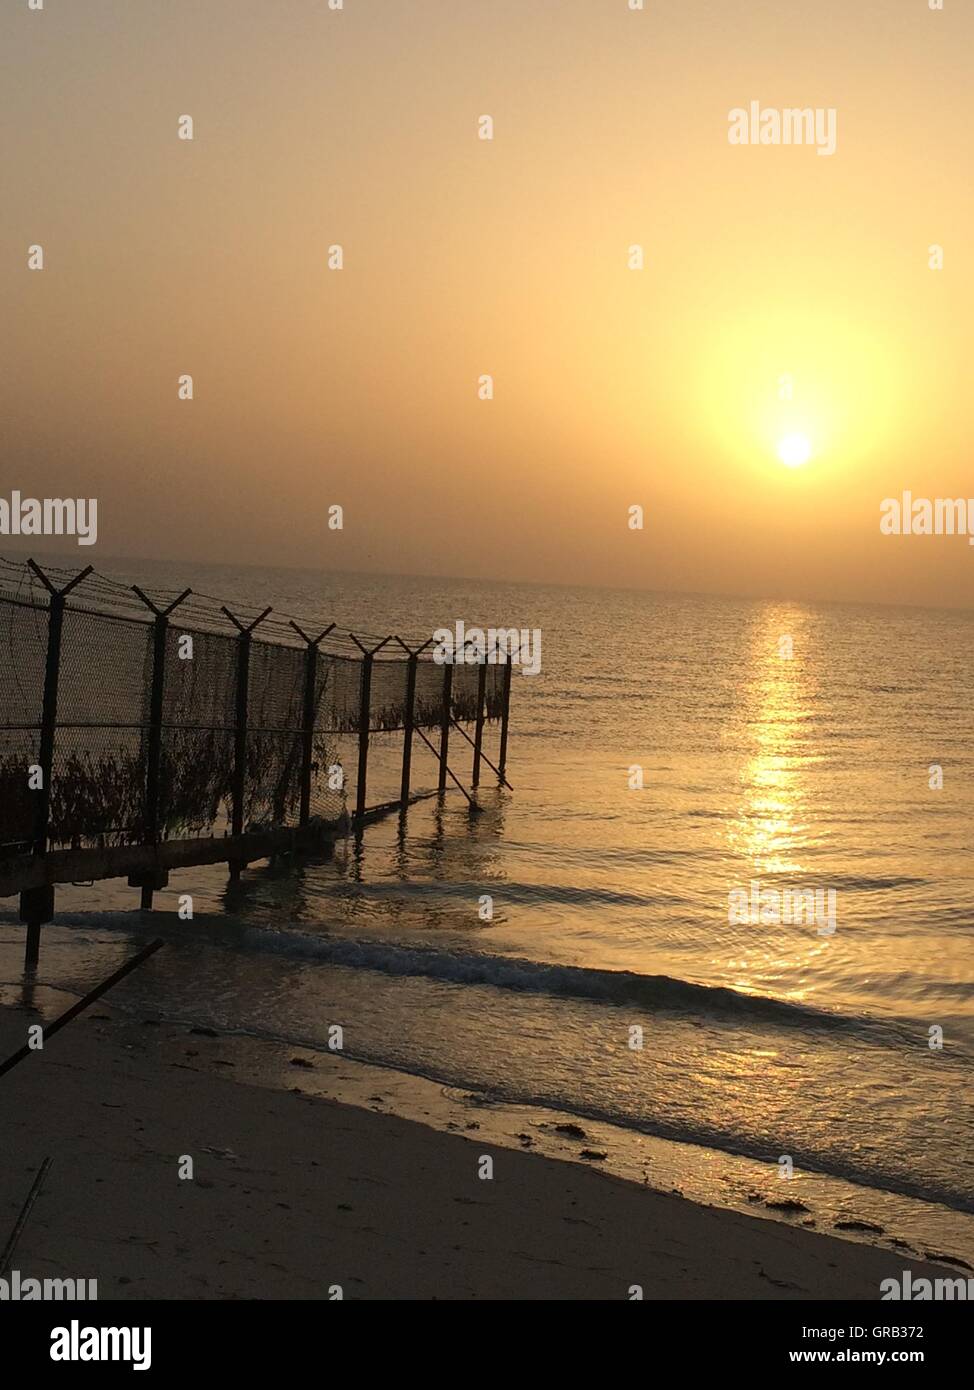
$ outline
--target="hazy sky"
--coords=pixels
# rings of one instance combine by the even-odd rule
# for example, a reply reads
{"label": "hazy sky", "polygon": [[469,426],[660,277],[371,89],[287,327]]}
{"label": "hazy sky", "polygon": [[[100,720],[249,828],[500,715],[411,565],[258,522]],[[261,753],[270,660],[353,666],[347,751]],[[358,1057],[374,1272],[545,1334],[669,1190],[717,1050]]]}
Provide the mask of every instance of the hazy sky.
{"label": "hazy sky", "polygon": [[[878,511],[885,496],[974,497],[971,461],[974,204],[974,5],[951,0],[937,13],[923,0],[648,0],[642,13],[620,0],[347,0],[339,13],[320,0],[136,0],[4,0],[0,12],[0,314],[0,495],[98,497],[99,543],[83,560],[118,554],[781,595],[974,604],[974,550],[963,537],[882,537]],[[728,112],[754,101],[765,107],[836,108],[836,151],[728,143]],[[787,469],[775,454],[780,438],[796,432],[812,443],[810,463]],[[344,506],[344,531],[328,530],[327,508]],[[177,378],[193,375],[194,400],[177,399]],[[32,244],[44,246],[44,271],[26,268]],[[630,245],[644,246],[645,269],[628,269]],[[944,270],[929,269],[928,246],[944,246]],[[494,376],[494,400],[477,398],[483,373]],[[645,507],[643,531],[627,526],[632,504]],[[338,243],[345,268],[328,270],[328,246]],[[477,138],[481,115],[496,123],[492,142]],[[177,139],[178,118],[189,114],[195,139]]]}

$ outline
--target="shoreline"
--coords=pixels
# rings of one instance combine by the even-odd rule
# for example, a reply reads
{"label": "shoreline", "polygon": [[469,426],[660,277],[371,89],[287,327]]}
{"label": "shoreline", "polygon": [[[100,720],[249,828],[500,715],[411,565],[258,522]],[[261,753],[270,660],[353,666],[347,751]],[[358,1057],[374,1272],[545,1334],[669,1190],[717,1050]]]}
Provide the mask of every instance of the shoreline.
{"label": "shoreline", "polygon": [[[627,1299],[636,1285],[647,1299],[878,1299],[883,1278],[964,1276],[956,1264],[933,1265],[911,1252],[863,1244],[779,1220],[689,1200],[684,1196],[600,1170],[601,1160],[578,1161],[579,1146],[589,1141],[597,1154],[602,1127],[586,1125],[585,1139],[560,1135],[544,1120],[499,1144],[514,1107],[504,1107],[501,1126],[487,1122],[491,1108],[454,1095],[456,1132],[388,1111],[399,1073],[384,1074],[382,1090],[367,1094],[381,1068],[282,1046],[270,1057],[269,1045],[179,1024],[124,1017],[101,1001],[2,1079],[5,1144],[0,1213],[9,1228],[45,1155],[55,1163],[12,1262],[24,1277],[97,1278],[100,1298],[328,1298],[337,1285],[345,1298],[505,1298]],[[2,1056],[14,1051],[39,1013],[8,1006],[0,1009]],[[354,1105],[321,1093],[339,1083],[358,1095]],[[191,1158],[194,1177],[180,1179],[178,1166]],[[563,1146],[563,1158],[540,1152],[541,1144]]]}
{"label": "shoreline", "polygon": [[[523,1095],[493,1086],[483,1069],[435,1065],[426,1070],[352,1049],[333,1053],[308,1023],[279,1032],[227,1022],[223,1010],[193,1004],[188,1010],[156,998],[155,991],[136,995],[124,988],[113,992],[96,1007],[112,1005],[117,1030],[131,1029],[131,1038],[141,1046],[150,1024],[174,1031],[172,1045],[187,1029],[204,1027],[203,1044],[192,1064],[210,1063],[221,1076],[235,1076],[274,1090],[290,1090],[296,1078],[308,1094],[417,1121],[450,1134],[472,1129],[494,1144],[596,1168],[604,1173],[708,1206],[838,1235],[844,1240],[892,1248],[906,1254],[974,1272],[974,1212],[921,1191],[885,1186],[847,1172],[808,1167],[796,1156],[789,1181],[783,1181],[773,1139],[766,1152],[667,1133],[597,1108],[572,1104],[534,1084]],[[53,978],[48,983],[8,980],[0,985],[0,1009],[35,1008],[35,1017],[49,1023],[79,997],[75,988],[54,983],[67,963],[52,955]],[[75,953],[77,943],[73,931],[51,943],[50,949]],[[112,954],[106,956],[104,970],[117,963],[111,936]],[[123,923],[134,947],[142,939]],[[598,1150],[598,1159],[582,1153],[585,1148]],[[97,934],[89,946],[104,946]]]}

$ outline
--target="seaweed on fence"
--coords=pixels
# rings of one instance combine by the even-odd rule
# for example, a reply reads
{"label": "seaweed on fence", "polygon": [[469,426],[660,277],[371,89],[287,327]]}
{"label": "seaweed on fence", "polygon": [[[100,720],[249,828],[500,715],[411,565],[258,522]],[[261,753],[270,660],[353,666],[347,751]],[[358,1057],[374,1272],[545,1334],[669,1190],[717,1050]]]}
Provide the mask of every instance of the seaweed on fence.
{"label": "seaweed on fence", "polygon": [[248,735],[245,816],[246,821],[283,825],[293,819],[299,807],[302,739],[294,734],[276,734],[257,731]]}
{"label": "seaweed on fence", "polygon": [[160,761],[159,786],[159,826],[162,837],[167,838],[182,833],[199,834],[226,820],[232,789],[234,750],[232,735],[222,729],[166,728],[163,734]]}
{"label": "seaweed on fence", "polygon": [[142,835],[145,767],[141,750],[131,751],[120,746],[97,754],[86,751],[60,753],[56,773],[52,778],[48,838],[53,845],[71,846],[80,842],[82,826],[84,839],[102,842],[129,843],[138,842]]}
{"label": "seaweed on fence", "polygon": [[505,702],[504,683],[505,668],[503,664],[498,666],[488,667],[488,675],[486,687],[485,710],[485,718],[489,721],[501,720],[503,718]]}
{"label": "seaweed on fence", "polygon": [[[107,843],[136,843],[142,835],[142,808],[144,793],[144,764],[140,753],[118,748],[96,755],[84,750],[60,755],[56,776],[52,779],[48,841],[53,845],[70,847],[80,844],[79,826],[84,826],[83,839]],[[7,754],[0,758],[0,845],[27,848],[32,837],[38,792],[28,785],[29,767],[22,756]]]}
{"label": "seaweed on fence", "polygon": [[26,848],[30,838],[33,824],[34,806],[33,793],[28,789],[27,774],[27,763],[22,755],[5,754],[0,756],[0,849],[5,846],[21,846]]}

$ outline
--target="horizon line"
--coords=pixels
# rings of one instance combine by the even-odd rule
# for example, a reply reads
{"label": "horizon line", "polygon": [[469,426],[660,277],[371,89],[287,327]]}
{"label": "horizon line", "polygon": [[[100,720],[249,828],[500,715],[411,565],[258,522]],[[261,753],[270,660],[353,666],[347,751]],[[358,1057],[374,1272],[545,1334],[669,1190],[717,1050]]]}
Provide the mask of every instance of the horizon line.
{"label": "horizon line", "polygon": [[[151,555],[113,555],[104,555],[103,562],[133,568],[141,564],[233,569],[277,571],[310,575],[346,576],[350,578],[423,580],[433,582],[503,585],[542,589],[582,589],[597,592],[643,594],[669,598],[696,598],[729,601],[806,604],[816,606],[829,606],[904,609],[911,611],[963,613],[974,614],[974,601],[961,604],[914,603],[866,598],[844,598],[774,594],[754,592],[699,590],[623,584],[489,577],[481,575],[447,574],[386,570],[333,569],[321,566],[275,564]],[[40,559],[46,555],[59,559],[70,559],[72,553],[45,546],[36,550],[2,549],[0,557],[25,563],[30,558]],[[91,564],[93,557],[86,551],[86,562]]]}

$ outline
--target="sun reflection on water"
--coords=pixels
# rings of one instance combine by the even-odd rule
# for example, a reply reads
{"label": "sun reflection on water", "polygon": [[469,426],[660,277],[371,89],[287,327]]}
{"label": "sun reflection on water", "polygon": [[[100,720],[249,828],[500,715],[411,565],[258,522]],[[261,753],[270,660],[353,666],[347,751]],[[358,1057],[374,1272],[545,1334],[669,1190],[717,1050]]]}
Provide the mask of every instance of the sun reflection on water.
{"label": "sun reflection on water", "polygon": [[737,816],[728,829],[734,853],[750,864],[754,878],[770,874],[801,874],[805,869],[800,852],[804,842],[805,769],[802,753],[802,725],[807,716],[815,663],[809,656],[806,644],[814,632],[804,612],[790,603],[764,608],[755,623],[745,679],[741,691],[741,714],[754,750],[740,772],[740,802]]}
{"label": "sun reflection on water", "polygon": [[[729,846],[737,863],[747,866],[748,876],[766,886],[809,887],[809,767],[804,730],[818,686],[815,625],[807,611],[793,604],[775,604],[764,607],[754,621],[748,659],[740,689],[740,719],[748,748],[741,765],[736,812],[727,829]],[[770,978],[793,980],[786,996],[801,1000],[810,992],[794,979],[828,948],[828,938],[819,936],[813,926],[764,925],[739,928],[746,936],[734,941],[736,959],[724,961],[736,974],[731,987],[746,993],[766,993]]]}

